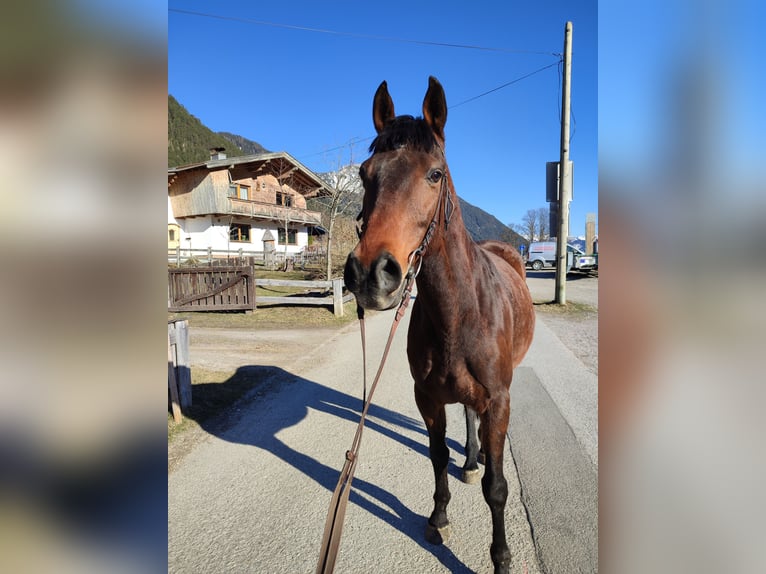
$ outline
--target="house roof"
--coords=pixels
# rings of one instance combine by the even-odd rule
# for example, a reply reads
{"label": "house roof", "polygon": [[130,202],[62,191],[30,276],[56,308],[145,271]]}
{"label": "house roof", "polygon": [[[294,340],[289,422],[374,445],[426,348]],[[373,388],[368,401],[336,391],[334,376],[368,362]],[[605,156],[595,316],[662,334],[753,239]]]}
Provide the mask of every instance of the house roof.
{"label": "house roof", "polygon": [[333,191],[323,180],[287,152],[273,152],[268,153],[211,160],[172,168],[168,169],[169,184],[175,179],[175,175],[182,172],[200,169],[211,171],[222,169],[231,169],[233,180],[266,175],[272,175],[278,179],[289,180],[288,185],[308,198],[332,195]]}

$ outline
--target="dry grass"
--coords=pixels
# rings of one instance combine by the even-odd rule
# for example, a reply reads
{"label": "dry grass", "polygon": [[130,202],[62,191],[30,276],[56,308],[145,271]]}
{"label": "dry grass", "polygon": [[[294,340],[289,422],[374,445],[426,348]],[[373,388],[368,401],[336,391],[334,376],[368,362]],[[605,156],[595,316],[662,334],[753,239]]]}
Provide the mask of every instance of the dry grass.
{"label": "dry grass", "polygon": [[168,442],[170,443],[194,427],[204,428],[216,423],[217,418],[225,414],[227,410],[241,398],[252,391],[258,393],[258,389],[265,389],[264,382],[270,375],[270,371],[263,369],[251,369],[241,368],[234,372],[213,371],[202,368],[191,367],[193,405],[184,411],[184,419],[180,424],[176,423],[168,412]]}
{"label": "dry grass", "polygon": [[344,304],[344,317],[336,317],[328,306],[290,306],[280,305],[260,307],[253,312],[248,314],[244,312],[200,312],[168,313],[169,320],[187,319],[192,327],[248,329],[273,329],[317,327],[340,327],[356,320],[356,303],[352,301]]}
{"label": "dry grass", "polygon": [[[169,320],[188,319],[191,326],[215,328],[230,328],[253,329],[278,328],[339,327],[356,320],[356,304],[352,301],[344,304],[344,317],[335,317],[330,305],[324,306],[272,305],[260,306],[250,314],[234,311],[169,313]],[[317,269],[287,272],[257,269],[256,278],[291,280],[322,280],[321,272]],[[265,287],[257,286],[256,291],[256,303],[258,296],[287,296],[293,294],[306,292],[304,288],[286,287]]]}
{"label": "dry grass", "polygon": [[587,304],[574,302],[568,302],[563,305],[558,304],[551,301],[540,302],[534,301],[534,309],[538,312],[565,317],[577,318],[578,317],[587,317],[591,315],[597,315],[598,311],[596,307]]}

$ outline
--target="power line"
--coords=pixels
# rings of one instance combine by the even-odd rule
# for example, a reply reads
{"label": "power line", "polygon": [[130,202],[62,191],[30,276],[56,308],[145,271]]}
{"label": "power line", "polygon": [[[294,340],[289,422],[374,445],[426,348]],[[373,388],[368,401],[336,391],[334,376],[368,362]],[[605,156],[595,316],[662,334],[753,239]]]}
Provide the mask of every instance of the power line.
{"label": "power line", "polygon": [[485,96],[509,86],[543,71],[554,66],[558,65],[558,61],[545,66],[518,78],[517,78],[497,87],[470,98],[448,107],[448,109],[452,109]]}
{"label": "power line", "polygon": [[326,34],[356,38],[430,46],[454,48],[505,53],[560,56],[558,53],[542,51],[511,49],[463,44],[418,40],[377,35],[338,31],[334,30],[278,23],[247,18],[219,15],[186,10],[170,8],[167,11],[181,14],[216,19],[277,28]]}
{"label": "power line", "polygon": [[362,137],[361,136],[353,138],[344,144],[331,148],[326,149],[319,152],[309,154],[301,155],[300,158],[305,158],[312,157],[347,148],[347,147],[367,141],[371,141],[376,136],[372,136]]}
{"label": "power line", "polygon": [[[505,83],[499,86],[450,106],[447,109],[452,109],[475,100],[519,82],[552,67],[561,63],[557,61],[536,70],[525,75]],[[349,145],[359,143],[366,141],[372,140],[374,136],[363,137],[359,136],[352,139],[345,144],[311,154],[300,156],[305,158],[343,149]]]}

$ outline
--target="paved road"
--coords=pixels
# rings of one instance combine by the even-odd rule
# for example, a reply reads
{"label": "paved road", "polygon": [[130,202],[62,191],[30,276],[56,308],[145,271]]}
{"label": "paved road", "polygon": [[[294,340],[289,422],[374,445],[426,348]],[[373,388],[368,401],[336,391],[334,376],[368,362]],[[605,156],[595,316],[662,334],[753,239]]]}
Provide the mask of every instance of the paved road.
{"label": "paved road", "polygon": [[[336,334],[289,371],[271,367],[273,391],[240,409],[237,421],[225,430],[210,429],[209,438],[191,451],[169,476],[168,572],[309,572],[314,570],[328,503],[358,420],[361,371],[358,331],[353,325]],[[597,571],[596,408],[596,380],[541,321],[534,342],[512,385],[511,453],[505,466],[510,492],[506,515],[514,572],[588,572]],[[423,531],[432,502],[433,481],[425,430],[412,398],[412,384],[405,358],[406,322],[398,333],[373,406],[362,447],[336,572],[489,572],[490,517],[479,485],[465,485],[457,479],[463,460],[464,424],[459,406],[448,408],[448,436],[453,457],[450,513],[454,536],[446,546],[433,547],[424,540]],[[370,361],[375,363],[391,322],[391,312],[377,314],[368,321]]]}

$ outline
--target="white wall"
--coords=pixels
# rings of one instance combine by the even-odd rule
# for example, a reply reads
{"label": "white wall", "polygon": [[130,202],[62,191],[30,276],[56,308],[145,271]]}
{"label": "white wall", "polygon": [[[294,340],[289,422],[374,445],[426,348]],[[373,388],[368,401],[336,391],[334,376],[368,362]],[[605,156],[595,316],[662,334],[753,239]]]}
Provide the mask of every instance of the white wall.
{"label": "white wall", "polygon": [[[251,224],[250,242],[229,241],[229,226],[232,221],[231,217],[223,216],[219,217],[205,216],[206,217],[184,218],[177,222],[181,229],[181,236],[180,245],[182,250],[189,249],[197,250],[208,249],[237,251],[241,249],[245,252],[260,252],[264,250],[262,238],[266,230],[270,230],[274,238],[277,251],[284,252],[284,246],[278,243],[278,224],[272,222],[256,221],[250,221],[234,218],[233,223]],[[298,228],[297,239],[297,245],[287,245],[287,253],[295,253],[308,246],[308,232],[306,227]],[[169,222],[176,222],[170,220],[173,214],[169,211]]]}

